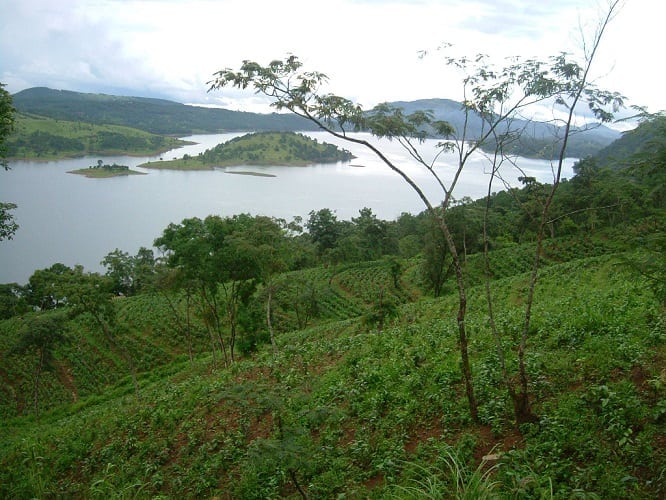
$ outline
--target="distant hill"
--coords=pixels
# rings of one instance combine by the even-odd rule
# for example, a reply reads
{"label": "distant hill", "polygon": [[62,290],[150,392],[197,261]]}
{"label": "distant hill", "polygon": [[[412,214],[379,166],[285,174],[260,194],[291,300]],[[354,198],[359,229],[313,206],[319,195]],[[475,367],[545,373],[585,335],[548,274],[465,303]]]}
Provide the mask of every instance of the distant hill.
{"label": "distant hill", "polygon": [[619,169],[625,167],[632,158],[637,154],[646,153],[656,154],[656,141],[661,140],[661,142],[666,134],[666,116],[660,116],[654,119],[643,122],[636,128],[623,133],[620,138],[598,152],[595,156],[599,162]]}
{"label": "distant hill", "polygon": [[[516,144],[511,152],[527,157],[552,158],[558,150],[559,141],[554,142],[553,138],[559,136],[557,126],[542,122],[530,122],[522,120],[515,120],[511,127],[515,129],[525,128],[525,132],[520,142]],[[396,101],[388,104],[403,109],[406,115],[418,111],[431,111],[435,119],[449,122],[458,132],[457,136],[461,137],[466,117],[460,102],[448,99],[422,99],[414,101]],[[620,137],[622,133],[601,125],[593,129],[574,131],[569,140],[567,148],[568,152],[567,156],[580,158],[593,155]],[[472,114],[467,120],[467,137],[476,138],[480,136],[482,129],[482,120],[478,115]]]}
{"label": "distant hill", "polygon": [[17,113],[15,131],[7,140],[7,157],[15,159],[57,159],[90,155],[108,156],[113,155],[155,155],[188,143],[174,137],[155,134],[133,128],[118,125],[86,123],[52,119],[47,117]]}
{"label": "distant hill", "polygon": [[237,131],[316,130],[315,126],[309,122],[291,114],[262,114],[192,106],[162,99],[84,93],[38,87],[20,91],[12,96],[14,107],[20,112],[38,115],[63,120],[128,126],[157,134],[184,135],[198,133],[216,133],[228,131]]}
{"label": "distant hill", "polygon": [[[280,131],[317,130],[316,126],[310,122],[292,114],[262,114],[193,106],[162,99],[84,93],[39,87],[24,90],[13,95],[13,103],[18,111],[62,120],[129,126],[157,134],[184,135],[196,133],[216,133],[228,131]],[[557,150],[552,139],[557,133],[557,127],[547,123],[519,121],[514,126],[525,127],[526,133],[521,141],[514,146],[513,153],[528,157],[551,158]],[[448,99],[424,99],[413,101],[397,101],[389,104],[402,108],[407,114],[419,110],[431,110],[435,119],[448,121],[457,130],[461,132],[465,118],[461,103]],[[568,157],[583,157],[593,155],[620,137],[620,133],[602,126],[595,129],[572,134],[568,147]],[[479,116],[471,116],[467,124],[469,137],[478,137],[482,124]]]}

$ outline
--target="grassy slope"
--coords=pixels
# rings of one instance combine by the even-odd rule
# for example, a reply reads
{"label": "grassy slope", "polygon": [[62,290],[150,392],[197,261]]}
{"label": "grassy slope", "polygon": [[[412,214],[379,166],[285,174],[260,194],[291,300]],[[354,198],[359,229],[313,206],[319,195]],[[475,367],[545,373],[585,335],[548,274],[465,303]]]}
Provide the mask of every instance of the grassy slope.
{"label": "grassy slope", "polygon": [[[280,352],[274,359],[267,348],[227,369],[213,369],[201,335],[193,367],[186,362],[182,338],[175,335],[165,304],[147,296],[118,301],[128,327],[124,339],[145,371],[141,378],[141,400],[136,400],[121,366],[82,324],[85,341],[70,345],[60,355],[60,366],[68,368],[79,395],[76,403],[55,408],[36,421],[32,416],[11,419],[0,433],[0,495],[17,498],[58,494],[95,497],[168,495],[197,497],[215,495],[233,498],[297,497],[296,482],[312,497],[330,498],[344,492],[348,498],[383,497],[402,486],[437,484],[447,498],[453,492],[446,457],[454,455],[465,470],[472,471],[485,454],[502,452],[501,465],[492,475],[503,495],[568,497],[579,491],[610,497],[652,498],[664,493],[666,391],[663,311],[641,278],[623,264],[622,254],[607,254],[548,265],[540,281],[527,361],[540,424],[525,428],[521,436],[511,426],[511,408],[501,387],[494,348],[485,323],[482,287],[471,288],[469,310],[472,354],[482,425],[472,425],[466,412],[455,339],[455,297],[416,300],[402,305],[400,318],[379,334],[358,318],[375,299],[373,291],[382,283],[397,300],[419,294],[407,281],[400,290],[393,290],[389,274],[380,262],[334,270],[316,269],[286,276],[282,294]],[[499,327],[510,344],[521,326],[521,307],[528,276],[517,272],[493,281]],[[287,304],[294,287],[313,285],[322,305],[319,319],[305,329],[295,329],[295,318]],[[3,321],[3,342],[8,342],[13,328]],[[64,386],[56,369],[51,387]],[[511,254],[517,262],[525,251],[515,247]],[[28,376],[24,373],[1,373],[2,378]],[[20,390],[30,393],[28,379]]]}
{"label": "grassy slope", "polygon": [[[129,127],[114,125],[97,125],[81,122],[75,122],[59,120],[32,115],[18,114],[15,133],[8,140],[11,158],[50,160],[75,156],[92,155],[100,155],[104,156],[122,154],[141,156],[155,154],[175,148],[187,143],[175,138],[153,134]],[[42,144],[48,141],[50,145],[39,151],[27,143],[30,135],[35,133],[46,134],[41,137],[50,137],[45,141],[38,141]],[[125,139],[118,139],[119,145],[114,147],[104,142],[103,134],[110,134],[117,138],[122,137]],[[62,145],[58,145],[58,139],[64,139]],[[71,141],[76,141],[82,148]],[[125,146],[121,145],[124,141]]]}

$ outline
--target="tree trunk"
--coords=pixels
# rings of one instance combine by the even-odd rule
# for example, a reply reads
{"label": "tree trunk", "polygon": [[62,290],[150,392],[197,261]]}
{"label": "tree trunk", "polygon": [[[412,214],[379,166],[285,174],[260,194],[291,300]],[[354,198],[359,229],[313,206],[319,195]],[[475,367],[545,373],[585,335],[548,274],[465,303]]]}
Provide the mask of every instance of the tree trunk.
{"label": "tree trunk", "polygon": [[[219,314],[219,309],[215,295],[215,290],[210,298],[206,290],[205,286],[202,286],[201,292],[204,300],[210,311],[214,325],[214,329],[216,338],[223,356],[225,367],[229,367],[229,363],[226,346],[222,335]],[[213,336],[213,332],[211,330],[211,336]],[[233,352],[233,344],[231,348]]]}
{"label": "tree trunk", "polygon": [[303,499],[306,500],[308,499],[308,497],[304,490],[302,488],[297,479],[296,473],[293,469],[289,469],[289,475],[297,490]]}
{"label": "tree trunk", "polygon": [[266,319],[267,327],[269,331],[272,348],[274,356],[278,354],[278,350],[275,338],[274,330],[271,317],[272,316],[272,312],[271,308],[273,295],[273,285],[268,283],[267,290],[268,294],[267,298],[266,309]]}
{"label": "tree trunk", "polygon": [[186,315],[185,326],[183,326],[177,309],[167,293],[163,291],[163,295],[168,304],[173,316],[175,322],[179,330],[183,332],[186,338],[188,350],[188,356],[191,364],[193,364],[193,351],[191,325],[191,292],[189,288],[186,291]]}
{"label": "tree trunk", "polygon": [[130,353],[124,348],[118,345],[112,335],[108,325],[103,319],[97,315],[93,315],[102,329],[107,340],[111,345],[115,347],[120,355],[126,363],[129,369],[135,393],[136,397],[139,398],[139,387],[134,362]]}
{"label": "tree trunk", "polygon": [[489,324],[496,346],[496,350],[500,365],[500,369],[505,387],[513,404],[516,425],[520,425],[523,413],[514,386],[507,369],[504,349],[502,345],[502,339],[495,322],[492,293],[490,284],[491,278],[491,273],[489,255],[488,219],[488,215],[490,211],[490,203],[492,191],[492,185],[496,169],[493,171],[488,186],[483,222],[484,262],[485,287]]}
{"label": "tree trunk", "polygon": [[453,261],[453,265],[458,288],[459,306],[456,319],[458,328],[458,332],[459,348],[461,356],[461,369],[465,384],[465,388],[471,417],[474,422],[478,422],[478,407],[474,392],[472,372],[469,360],[468,347],[468,341],[466,329],[466,310],[467,302],[463,271],[455,243],[448,227],[442,215],[439,219],[440,228],[446,239]]}
{"label": "tree trunk", "polygon": [[191,366],[193,363],[193,347],[192,336],[191,313],[190,308],[191,298],[191,294],[188,288],[186,292],[186,334],[188,346],[188,353],[189,359]]}
{"label": "tree trunk", "polygon": [[35,412],[37,415],[39,412],[39,388],[41,379],[41,375],[43,368],[44,364],[44,360],[45,354],[44,349],[40,348],[39,351],[39,360],[37,368],[35,375],[34,386],[33,400]]}

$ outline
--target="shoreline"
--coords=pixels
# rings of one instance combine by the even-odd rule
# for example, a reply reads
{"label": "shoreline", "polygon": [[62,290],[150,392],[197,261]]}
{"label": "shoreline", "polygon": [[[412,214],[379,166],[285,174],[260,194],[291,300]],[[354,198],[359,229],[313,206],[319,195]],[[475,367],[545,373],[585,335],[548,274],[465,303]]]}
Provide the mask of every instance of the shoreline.
{"label": "shoreline", "polygon": [[147,173],[141,172],[134,170],[130,169],[121,171],[107,171],[102,169],[92,168],[85,168],[69,171],[65,172],[69,174],[79,175],[83,176],[87,178],[95,178],[100,179],[124,176],[139,175],[148,175]]}

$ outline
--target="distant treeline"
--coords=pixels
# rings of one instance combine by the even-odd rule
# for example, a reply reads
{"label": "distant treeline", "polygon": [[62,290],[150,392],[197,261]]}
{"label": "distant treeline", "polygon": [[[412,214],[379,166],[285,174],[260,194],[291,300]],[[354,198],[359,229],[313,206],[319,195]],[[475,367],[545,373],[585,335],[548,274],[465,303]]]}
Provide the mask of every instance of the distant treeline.
{"label": "distant treeline", "polygon": [[103,164],[102,160],[98,160],[98,162],[96,165],[92,165],[87,168],[92,169],[101,169],[113,172],[125,171],[129,170],[129,167],[125,165],[119,165],[114,162],[113,164]]}

